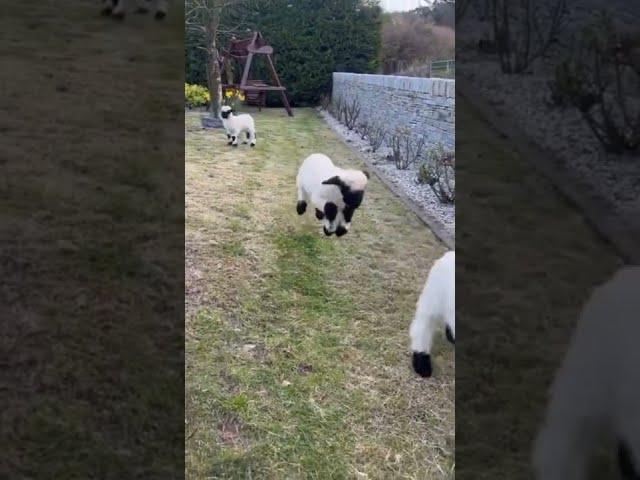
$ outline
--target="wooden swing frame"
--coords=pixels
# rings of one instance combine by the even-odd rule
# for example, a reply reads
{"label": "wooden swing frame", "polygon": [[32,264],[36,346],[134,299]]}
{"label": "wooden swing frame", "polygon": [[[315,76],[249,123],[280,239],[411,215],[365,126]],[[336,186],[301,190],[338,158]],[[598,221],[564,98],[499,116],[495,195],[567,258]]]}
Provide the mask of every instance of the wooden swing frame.
{"label": "wooden swing frame", "polygon": [[[228,50],[224,51],[221,60],[221,75],[223,75],[228,63],[232,59],[236,59],[243,63],[243,71],[240,84],[222,84],[223,93],[229,89],[237,89],[245,92],[248,101],[258,105],[260,109],[265,106],[266,100],[266,94],[271,91],[275,91],[280,92],[283,104],[289,116],[294,116],[288,100],[285,88],[281,83],[272,59],[273,47],[267,44],[259,31],[253,33],[252,37],[240,40],[232,39]],[[260,80],[250,80],[249,77],[252,62],[255,55],[265,55],[267,63],[272,79],[274,85],[269,85]]]}

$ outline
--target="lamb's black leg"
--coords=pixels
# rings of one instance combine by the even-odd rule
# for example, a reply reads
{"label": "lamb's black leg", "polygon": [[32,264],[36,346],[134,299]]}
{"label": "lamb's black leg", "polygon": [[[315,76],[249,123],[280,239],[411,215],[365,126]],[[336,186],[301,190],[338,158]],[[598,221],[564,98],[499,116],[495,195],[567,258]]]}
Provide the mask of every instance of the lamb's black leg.
{"label": "lamb's black leg", "polygon": [[414,371],[422,377],[431,377],[432,373],[432,366],[431,361],[430,354],[423,352],[413,352],[412,364]]}
{"label": "lamb's black leg", "polygon": [[446,333],[446,337],[450,343],[455,344],[455,339],[449,326],[446,326],[445,333]]}
{"label": "lamb's black leg", "polygon": [[618,458],[620,470],[624,479],[627,480],[640,480],[640,471],[637,470],[633,463],[631,455],[626,445],[620,441],[618,449]]}
{"label": "lamb's black leg", "polygon": [[[123,20],[125,16],[125,10],[121,10],[113,14],[112,17],[113,18],[117,20]],[[119,0],[113,0],[112,4],[113,6],[114,11],[119,4]]]}
{"label": "lamb's black leg", "polygon": [[101,15],[108,16],[112,14],[113,8],[113,4],[110,2],[106,2],[106,3],[102,10],[101,11]]}
{"label": "lamb's black leg", "polygon": [[137,10],[136,8],[136,13],[139,14],[144,14],[148,13],[150,9],[150,5],[152,0],[145,0],[145,4],[144,5],[140,5],[139,3]]}

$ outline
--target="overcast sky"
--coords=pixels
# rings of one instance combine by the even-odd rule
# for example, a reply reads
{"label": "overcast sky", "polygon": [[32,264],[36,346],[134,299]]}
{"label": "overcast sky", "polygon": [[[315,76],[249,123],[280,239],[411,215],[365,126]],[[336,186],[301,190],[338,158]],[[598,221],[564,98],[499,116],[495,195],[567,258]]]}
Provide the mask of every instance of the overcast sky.
{"label": "overcast sky", "polygon": [[382,0],[381,3],[382,6],[385,11],[406,11],[414,9],[424,3],[419,0]]}

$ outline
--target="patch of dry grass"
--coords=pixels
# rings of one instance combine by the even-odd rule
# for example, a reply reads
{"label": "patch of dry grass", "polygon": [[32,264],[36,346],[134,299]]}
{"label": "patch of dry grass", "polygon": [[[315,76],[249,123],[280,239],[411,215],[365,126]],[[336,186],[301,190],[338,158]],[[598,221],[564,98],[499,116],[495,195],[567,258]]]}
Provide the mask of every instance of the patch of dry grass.
{"label": "patch of dry grass", "polygon": [[313,151],[325,152],[341,165],[360,165],[350,150],[327,128],[312,110],[299,109],[291,119],[279,108],[255,114],[259,142],[256,149],[227,147],[224,133],[199,129],[199,114],[186,114],[186,281],[187,293],[186,394],[187,478],[450,478],[454,469],[454,353],[440,335],[435,347],[436,376],[428,381],[417,378],[410,369],[408,326],[429,267],[445,250],[423,224],[374,178],[348,236],[325,238],[320,225],[310,213],[301,218],[296,215],[295,175],[302,160]]}

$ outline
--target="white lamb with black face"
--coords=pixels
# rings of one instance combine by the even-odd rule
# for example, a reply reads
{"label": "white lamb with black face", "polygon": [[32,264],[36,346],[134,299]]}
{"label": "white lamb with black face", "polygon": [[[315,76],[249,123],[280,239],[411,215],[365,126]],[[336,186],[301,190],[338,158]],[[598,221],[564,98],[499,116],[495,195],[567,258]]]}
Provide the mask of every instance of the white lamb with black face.
{"label": "white lamb with black face", "polygon": [[335,234],[339,237],[344,235],[349,231],[354,213],[361,204],[369,177],[368,172],[352,169],[343,169],[335,166],[330,158],[323,154],[315,153],[306,158],[300,168],[297,177],[297,189],[298,199],[296,210],[299,215],[304,214],[309,203],[315,207],[315,215],[318,220],[322,220],[324,233],[328,236]]}
{"label": "white lamb with black face", "polygon": [[[151,11],[155,11],[155,18],[159,20],[163,19],[167,15],[168,9],[168,0],[136,0],[137,9],[134,11],[137,13],[147,13]],[[117,19],[124,19],[129,4],[131,0],[102,0],[102,15],[110,15]]]}
{"label": "white lamb with black face", "polygon": [[413,367],[416,373],[423,377],[428,377],[432,375],[431,351],[434,335],[438,327],[444,326],[447,338],[451,343],[455,344],[455,251],[449,251],[434,263],[430,271],[421,294],[417,303],[415,315],[410,328],[412,359]]}
{"label": "white lamb with black face", "polygon": [[248,141],[250,141],[251,148],[256,146],[256,134],[254,121],[250,114],[246,114],[234,115],[232,107],[224,105],[221,109],[221,119],[229,141],[228,144],[237,147],[238,145],[238,141],[242,134],[245,133]]}
{"label": "white lamb with black face", "polygon": [[640,479],[640,267],[623,267],[607,283],[595,290],[582,312],[565,357],[553,383],[545,420],[535,443],[533,462],[537,480],[587,480],[590,455],[600,439],[612,435],[618,444],[618,457],[621,473],[626,480]]}

